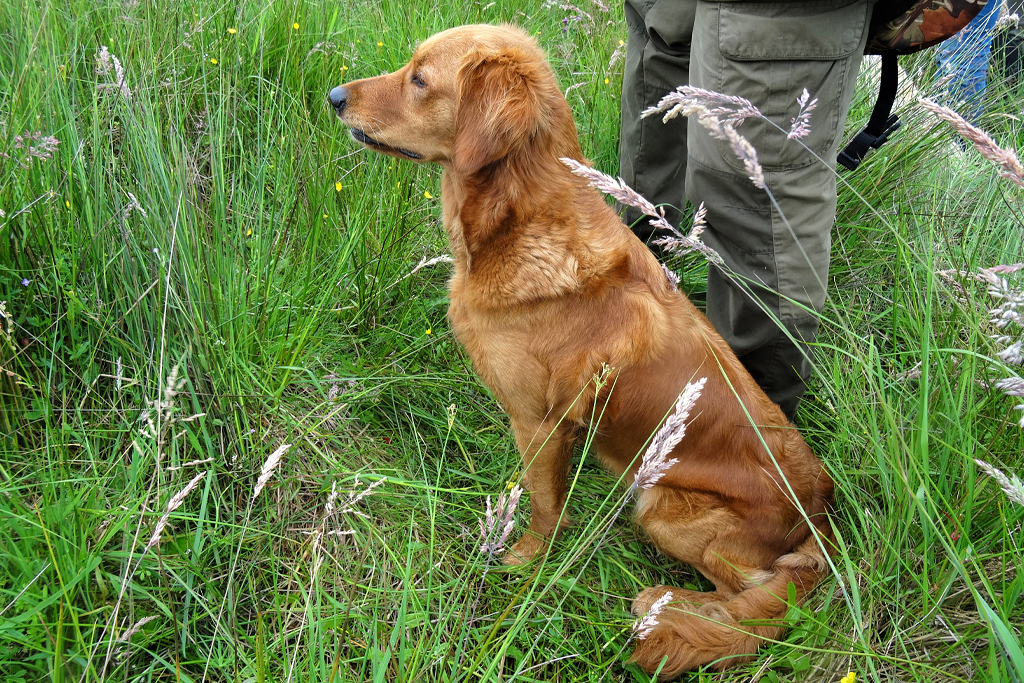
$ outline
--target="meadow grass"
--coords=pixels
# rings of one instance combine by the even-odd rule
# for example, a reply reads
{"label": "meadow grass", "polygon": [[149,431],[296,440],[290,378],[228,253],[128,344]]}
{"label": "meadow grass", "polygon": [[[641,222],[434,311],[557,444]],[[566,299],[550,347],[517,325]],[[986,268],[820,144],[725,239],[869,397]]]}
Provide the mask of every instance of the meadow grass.
{"label": "meadow grass", "polygon": [[[621,8],[514,0],[458,6],[396,2],[53,2],[27,0],[0,6],[0,294],[6,312],[0,337],[0,671],[4,680],[429,681],[646,681],[628,659],[632,596],[655,583],[707,588],[699,574],[658,554],[622,511],[626,490],[582,451],[573,463],[569,509],[576,522],[545,561],[514,569],[479,551],[484,501],[518,482],[518,455],[502,410],[475,377],[445,320],[447,263],[416,266],[447,251],[440,223],[440,171],[363,152],[345,134],[325,101],[330,86],[400,67],[418,40],[453,24],[512,21],[534,35],[546,49],[575,114],[585,155],[615,174],[621,61],[609,64],[626,33]],[[905,129],[843,181],[816,377],[797,424],[838,482],[836,523],[842,546],[833,575],[791,616],[795,628],[751,663],[727,674],[694,673],[688,680],[838,680],[852,670],[868,681],[1022,680],[1023,513],[973,462],[976,457],[1012,473],[1024,469],[1024,437],[1013,402],[990,384],[1020,371],[998,361],[987,311],[995,304],[972,277],[938,275],[1024,260],[1021,193],[974,153],[961,151],[932,116],[908,104]],[[982,126],[1006,147],[1022,147],[1020,92],[997,80],[989,89]],[[13,137],[26,131],[60,139],[52,158],[27,158]],[[705,266],[692,256],[672,263],[698,301]],[[862,124],[870,107],[870,84],[855,103],[850,130]],[[926,68],[914,78],[925,93],[935,92]]]}

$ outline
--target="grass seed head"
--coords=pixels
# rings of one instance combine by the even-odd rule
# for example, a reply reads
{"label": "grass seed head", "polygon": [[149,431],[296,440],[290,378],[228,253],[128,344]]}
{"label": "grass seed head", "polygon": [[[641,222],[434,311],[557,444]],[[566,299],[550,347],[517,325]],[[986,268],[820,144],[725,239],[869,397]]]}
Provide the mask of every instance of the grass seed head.
{"label": "grass seed head", "polygon": [[649,489],[658,481],[671,466],[678,462],[676,458],[666,459],[685,435],[689,415],[699,397],[707,381],[706,376],[686,385],[677,400],[673,411],[655,435],[643,457],[634,480],[634,486],[641,489]]}
{"label": "grass seed head", "polygon": [[127,642],[139,631],[148,623],[158,618],[158,615],[150,615],[152,616],[145,617],[141,619],[129,628],[118,640],[118,642]]}
{"label": "grass seed head", "polygon": [[185,487],[173,495],[169,501],[165,512],[158,522],[150,539],[145,548],[144,552],[148,550],[159,543],[161,534],[168,522],[170,514],[180,507],[184,500],[188,495],[206,475],[205,471],[194,476]]}
{"label": "grass seed head", "polygon": [[280,462],[285,452],[290,448],[291,444],[283,444],[278,448],[268,457],[264,463],[254,489],[252,496],[251,501],[255,500],[263,489],[273,474]]}
{"label": "grass seed head", "polygon": [[975,459],[976,464],[988,475],[996,481],[1007,496],[1013,503],[1024,506],[1024,483],[1015,475],[1008,476],[998,469],[986,462],[979,459]]}
{"label": "grass seed head", "polygon": [[499,552],[503,547],[510,533],[514,527],[514,514],[524,489],[519,486],[515,484],[506,498],[505,492],[499,495],[496,508],[492,511],[491,496],[487,496],[486,503],[485,519],[480,521],[480,530],[483,541],[479,549],[481,553],[490,555]]}
{"label": "grass seed head", "polygon": [[1020,186],[1024,188],[1024,169],[1014,151],[1001,148],[988,134],[968,122],[958,113],[927,98],[920,98],[919,102],[923,107],[951,125],[958,134],[970,141],[982,156],[996,164],[1001,169],[999,175],[1010,180]]}
{"label": "grass seed head", "polygon": [[651,607],[645,615],[634,622],[632,629],[632,637],[641,640],[645,640],[658,624],[658,617],[665,607],[671,600],[673,595],[671,591],[667,591],[653,603]]}

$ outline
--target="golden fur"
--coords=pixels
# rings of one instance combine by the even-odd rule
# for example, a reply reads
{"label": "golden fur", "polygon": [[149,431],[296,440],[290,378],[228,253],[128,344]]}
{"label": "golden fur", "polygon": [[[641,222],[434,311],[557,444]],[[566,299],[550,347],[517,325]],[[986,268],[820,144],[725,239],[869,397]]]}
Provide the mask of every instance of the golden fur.
{"label": "golden fur", "polygon": [[[764,638],[780,637],[789,583],[800,601],[821,577],[832,532],[827,516],[833,500],[833,482],[779,408],[768,399],[703,315],[669,285],[659,263],[594,189],[568,171],[559,157],[583,160],[571,112],[542,53],[533,40],[512,26],[465,26],[438,33],[418,46],[409,64],[396,72],[347,84],[338,114],[356,139],[384,154],[442,165],[443,220],[455,259],[448,318],[478,373],[507,411],[522,455],[532,515],[529,529],[505,557],[510,564],[530,561],[569,520],[563,510],[573,440],[592,429],[594,449],[608,469],[632,479],[645,446],[687,382],[703,376],[708,378],[685,437],[671,456],[679,460],[654,487],[639,494],[637,517],[654,543],[667,555],[697,567],[717,588],[711,594],[663,586],[641,591],[632,608],[640,615],[668,589],[674,598],[649,637],[639,642],[632,659],[651,672],[667,657],[662,679],[710,662],[718,670],[749,659]],[[613,369],[610,382],[597,394],[593,378],[605,364]]]}

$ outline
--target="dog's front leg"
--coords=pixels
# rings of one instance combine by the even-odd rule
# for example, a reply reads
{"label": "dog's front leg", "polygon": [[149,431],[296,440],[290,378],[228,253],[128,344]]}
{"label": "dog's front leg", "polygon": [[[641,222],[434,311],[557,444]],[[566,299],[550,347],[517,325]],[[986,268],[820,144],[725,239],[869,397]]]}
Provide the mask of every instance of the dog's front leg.
{"label": "dog's front leg", "polygon": [[513,420],[513,427],[523,462],[525,488],[530,491],[531,517],[529,529],[514,545],[504,558],[506,564],[516,565],[528,562],[539,552],[543,551],[561,529],[569,526],[570,522],[563,510],[566,501],[568,472],[574,440],[574,429],[563,421],[546,420],[539,422]]}

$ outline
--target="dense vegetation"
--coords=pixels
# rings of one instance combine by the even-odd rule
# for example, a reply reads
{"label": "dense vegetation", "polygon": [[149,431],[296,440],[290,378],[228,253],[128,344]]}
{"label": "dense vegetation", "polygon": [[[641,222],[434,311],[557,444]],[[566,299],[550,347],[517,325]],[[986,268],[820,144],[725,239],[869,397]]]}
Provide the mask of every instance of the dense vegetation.
{"label": "dense vegetation", "polygon": [[[584,150],[600,170],[616,173],[622,8],[521,0],[455,5],[377,1],[270,0],[258,3],[21,0],[0,5],[0,428],[0,667],[4,680],[507,681],[649,680],[627,662],[631,597],[652,584],[704,585],[697,572],[661,557],[622,513],[624,490],[583,451],[574,465],[570,506],[578,522],[544,563],[509,569],[479,550],[484,501],[518,480],[518,456],[502,410],[475,377],[446,323],[446,247],[440,225],[440,171],[363,152],[347,137],[325,102],[330,86],[403,65],[417,40],[456,23],[512,21],[537,36],[551,58],[577,119]],[[902,107],[906,127],[843,184],[817,374],[797,423],[839,483],[837,525],[843,541],[835,572],[793,616],[796,627],[752,664],[728,674],[695,674],[692,680],[838,680],[852,670],[867,681],[1020,681],[1024,514],[974,462],[977,457],[1011,473],[1024,469],[1024,435],[1014,403],[991,383],[1021,372],[1000,360],[988,311],[997,303],[973,276],[979,268],[1024,261],[1024,193],[971,150],[964,151],[911,97]],[[1007,148],[1022,147],[1021,94],[994,76],[979,123]],[[671,263],[699,302],[704,265],[688,256]],[[940,94],[926,54],[912,63],[912,81],[927,94]],[[863,125],[875,85],[866,82],[849,125]],[[253,495],[262,467],[275,451],[280,463]]]}

